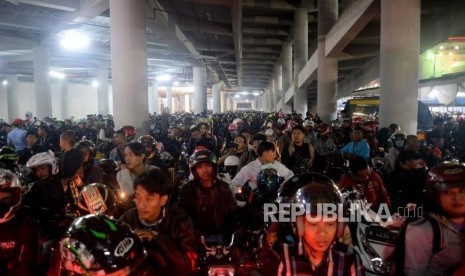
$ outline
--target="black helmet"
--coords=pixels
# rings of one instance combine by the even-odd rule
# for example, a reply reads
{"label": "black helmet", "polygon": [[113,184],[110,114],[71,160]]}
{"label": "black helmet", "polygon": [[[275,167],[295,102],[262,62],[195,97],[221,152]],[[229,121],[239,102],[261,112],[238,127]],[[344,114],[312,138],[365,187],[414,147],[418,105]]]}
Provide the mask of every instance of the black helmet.
{"label": "black helmet", "polygon": [[85,214],[106,214],[112,216],[116,208],[116,198],[112,190],[103,184],[98,183],[94,183],[84,187],[81,191],[79,195],[78,202],[78,209]]}
{"label": "black helmet", "polygon": [[125,275],[132,273],[145,259],[147,254],[140,240],[128,226],[104,215],[86,215],[75,220],[68,229],[60,243],[61,257],[63,265],[67,272],[71,274],[86,275],[105,275],[118,272]]}
{"label": "black helmet", "polygon": [[394,133],[390,138],[390,140],[394,148],[400,151],[404,149],[406,142],[407,135],[404,133]]}
{"label": "black helmet", "polygon": [[461,163],[444,162],[435,166],[429,171],[426,185],[427,195],[432,199],[436,198],[439,193],[448,189],[455,187],[465,188],[465,164]]}
{"label": "black helmet", "polygon": [[275,201],[281,183],[283,182],[284,178],[279,176],[276,169],[274,168],[267,167],[267,165],[263,165],[261,169],[257,176],[257,190],[262,192],[266,195],[265,202]]}
{"label": "black helmet", "polygon": [[155,142],[156,142],[154,138],[150,135],[143,135],[138,138],[137,141],[138,142],[142,144],[146,147],[150,146],[153,147],[154,147]]}
{"label": "black helmet", "polygon": [[95,158],[96,154],[96,148],[94,143],[90,141],[86,140],[79,142],[76,146],[77,149],[79,150],[86,149],[88,150],[90,154],[90,158]]}
{"label": "black helmet", "polygon": [[[278,191],[278,201],[281,203],[285,203],[304,204],[306,213],[312,213],[318,210],[317,204],[323,204],[327,203],[334,204],[339,208],[343,202],[343,198],[341,193],[336,184],[329,178],[324,175],[316,173],[306,173],[301,175],[295,176],[285,182]],[[336,238],[342,236],[344,229],[344,223],[338,221]],[[303,225],[297,225],[299,236],[303,235]]]}
{"label": "black helmet", "polygon": [[115,174],[116,174],[118,167],[114,160],[108,159],[101,159],[98,166],[102,169],[105,174],[110,174],[108,175]]}
{"label": "black helmet", "polygon": [[198,164],[204,162],[208,162],[212,164],[212,165],[216,165],[217,162],[215,154],[209,150],[205,148],[201,147],[201,148],[195,150],[195,152],[191,155],[190,160],[191,165],[194,167]]}
{"label": "black helmet", "polygon": [[8,146],[5,146],[0,149],[0,168],[2,167],[7,169],[14,170],[18,157],[18,155],[14,149]]}

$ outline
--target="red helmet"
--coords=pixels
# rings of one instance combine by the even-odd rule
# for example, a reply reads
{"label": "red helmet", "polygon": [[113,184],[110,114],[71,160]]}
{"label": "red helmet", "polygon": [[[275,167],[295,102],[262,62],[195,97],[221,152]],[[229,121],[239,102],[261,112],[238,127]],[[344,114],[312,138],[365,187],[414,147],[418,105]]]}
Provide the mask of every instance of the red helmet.
{"label": "red helmet", "polygon": [[455,187],[465,188],[465,164],[454,163],[450,162],[444,162],[439,164],[431,169],[428,174],[427,185],[427,195],[434,198],[437,194],[441,192],[449,189]]}

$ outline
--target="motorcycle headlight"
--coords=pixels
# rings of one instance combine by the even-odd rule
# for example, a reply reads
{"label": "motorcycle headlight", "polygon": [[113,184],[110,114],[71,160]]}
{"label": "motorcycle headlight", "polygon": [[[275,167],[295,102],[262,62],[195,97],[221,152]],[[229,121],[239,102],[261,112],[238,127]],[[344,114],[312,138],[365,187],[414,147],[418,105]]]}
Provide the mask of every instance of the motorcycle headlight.
{"label": "motorcycle headlight", "polygon": [[235,271],[233,266],[231,265],[218,265],[214,266],[209,266],[208,271],[208,276],[233,276]]}

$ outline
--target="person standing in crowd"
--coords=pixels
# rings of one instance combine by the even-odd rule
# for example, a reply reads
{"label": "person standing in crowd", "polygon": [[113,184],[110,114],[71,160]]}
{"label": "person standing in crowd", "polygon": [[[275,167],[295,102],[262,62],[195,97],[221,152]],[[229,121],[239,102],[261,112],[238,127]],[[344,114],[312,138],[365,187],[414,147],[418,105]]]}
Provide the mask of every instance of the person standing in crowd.
{"label": "person standing in crowd", "polygon": [[162,258],[165,265],[162,269],[168,274],[189,275],[193,270],[197,257],[198,247],[198,243],[195,237],[191,220],[185,211],[177,206],[168,207],[167,205],[171,192],[171,186],[167,177],[163,172],[156,168],[143,173],[135,178],[134,182],[135,198],[136,207],[127,211],[121,216],[120,221],[126,223],[133,229],[148,251],[150,256],[156,259]]}
{"label": "person standing in crowd", "polygon": [[70,130],[65,130],[60,136],[60,147],[62,151],[61,160],[61,181],[66,195],[67,201],[71,203],[68,207],[70,211],[74,211],[77,207],[78,200],[80,188],[83,186],[83,182],[80,176],[82,165],[83,159],[80,150],[74,148],[76,137],[74,131]]}
{"label": "person standing in crowd", "polygon": [[126,198],[132,198],[134,195],[134,190],[133,186],[135,178],[140,175],[144,172],[158,167],[154,166],[145,164],[146,152],[145,147],[140,143],[136,142],[132,142],[127,145],[124,151],[125,168],[121,169],[117,174],[117,179],[121,190]]}
{"label": "person standing in crowd", "polygon": [[216,157],[213,152],[205,148],[196,150],[190,159],[191,167],[191,171],[195,178],[182,186],[177,204],[189,214],[193,221],[194,229],[198,231],[209,241],[227,244],[231,238],[232,233],[235,231],[236,215],[236,203],[228,184],[220,180],[216,177],[217,169]]}
{"label": "person standing in crowd", "polygon": [[96,151],[95,144],[90,141],[81,141],[75,146],[81,152],[83,160],[82,169],[82,179],[85,185],[95,183],[101,183],[103,179],[103,173],[102,169],[98,165],[95,159],[96,155]]}
{"label": "person standing in crowd", "polygon": [[18,152],[22,150],[26,147],[26,138],[27,132],[24,128],[24,121],[18,118],[14,120],[12,124],[13,128],[11,130],[7,135],[7,144],[12,146],[14,147],[16,152]]}
{"label": "person standing in crowd", "polygon": [[18,152],[18,165],[26,165],[26,163],[29,159],[31,157],[36,154],[40,152],[44,152],[45,150],[44,148],[37,144],[38,139],[38,135],[37,132],[33,131],[28,131],[26,137],[26,144],[27,142],[26,148]]}
{"label": "person standing in crowd", "polygon": [[270,142],[262,142],[258,147],[258,151],[259,157],[254,161],[245,166],[237,173],[232,182],[235,187],[241,187],[248,182],[253,191],[253,189],[257,188],[257,177],[261,170],[264,165],[277,171],[278,176],[283,177],[285,181],[291,178],[294,174],[291,170],[275,159],[276,155],[276,148],[274,144]]}
{"label": "person standing in crowd", "polygon": [[381,204],[386,204],[388,208],[391,208],[391,204],[389,196],[384,186],[384,184],[380,176],[376,172],[372,171],[364,157],[358,156],[350,161],[348,173],[343,174],[338,185],[341,190],[347,187],[355,188],[360,194],[364,195],[368,203],[371,203],[371,210],[377,211]]}
{"label": "person standing in crowd", "polygon": [[228,152],[221,157],[218,161],[218,166],[223,166],[226,159],[228,157],[233,155],[238,157],[240,161],[239,168],[239,169],[243,166],[245,165],[247,154],[249,150],[248,151],[248,146],[246,142],[246,138],[242,135],[238,135],[234,140],[234,142],[232,146],[228,151]]}
{"label": "person standing in crowd", "polygon": [[313,146],[309,142],[303,141],[305,136],[303,126],[297,125],[292,128],[291,135],[292,139],[289,143],[285,144],[282,150],[281,155],[281,160],[284,165],[291,170],[296,174],[307,172],[312,168],[315,157],[315,151]]}
{"label": "person standing in crowd", "polygon": [[352,141],[345,145],[341,150],[341,151],[347,158],[352,159],[358,156],[362,157],[367,161],[369,160],[370,156],[370,149],[368,143],[364,140],[363,139],[363,133],[361,128],[357,127],[357,128],[353,129],[351,135],[351,137]]}
{"label": "person standing in crowd", "polygon": [[37,259],[39,255],[39,243],[38,230],[33,221],[24,215],[20,208],[21,200],[21,188],[17,176],[10,171],[6,170],[0,169],[0,274],[5,275],[25,275],[23,276],[35,275],[36,271]]}
{"label": "person standing in crowd", "polygon": [[[202,146],[213,152],[217,151],[216,150],[216,142],[213,137],[209,135],[206,131],[206,127],[203,135],[202,132],[198,126],[191,128],[191,137],[189,141],[187,149],[187,154],[188,152],[189,156],[193,154],[195,148],[199,146]],[[203,126],[207,125],[208,124],[204,123]]]}
{"label": "person standing in crowd", "polygon": [[48,126],[44,124],[42,124],[38,127],[37,132],[39,136],[38,145],[42,146],[46,152],[47,151],[51,150],[54,152],[58,152],[59,147],[58,144],[58,140],[54,134],[50,130]]}
{"label": "person standing in crowd", "polygon": [[465,259],[465,165],[461,164],[447,163],[442,163],[429,170],[426,191],[428,202],[428,213],[424,218],[412,223],[408,224],[405,234],[405,255],[403,267],[403,272],[407,275],[451,275],[460,265]]}
{"label": "person standing in crowd", "polygon": [[120,168],[124,168],[125,161],[124,158],[124,151],[127,145],[125,132],[121,130],[119,130],[114,132],[113,139],[113,143],[114,143],[116,147],[112,149],[109,155],[109,159],[115,161]]}

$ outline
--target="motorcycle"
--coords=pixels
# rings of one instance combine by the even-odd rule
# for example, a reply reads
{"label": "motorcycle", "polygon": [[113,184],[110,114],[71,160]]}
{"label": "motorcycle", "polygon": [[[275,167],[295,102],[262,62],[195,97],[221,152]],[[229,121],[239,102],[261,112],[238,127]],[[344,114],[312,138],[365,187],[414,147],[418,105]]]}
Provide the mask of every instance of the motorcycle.
{"label": "motorcycle", "polygon": [[[390,220],[384,221],[380,220],[377,214],[373,210],[368,210],[365,215],[358,216],[362,220],[348,222],[349,227],[355,249],[359,254],[365,270],[365,275],[389,275],[394,264],[394,252],[399,236],[400,230],[406,219],[397,214],[393,215]],[[367,203],[364,197],[355,188],[346,188],[341,191],[344,198],[344,208],[346,216],[355,217],[355,213],[365,209]]]}

